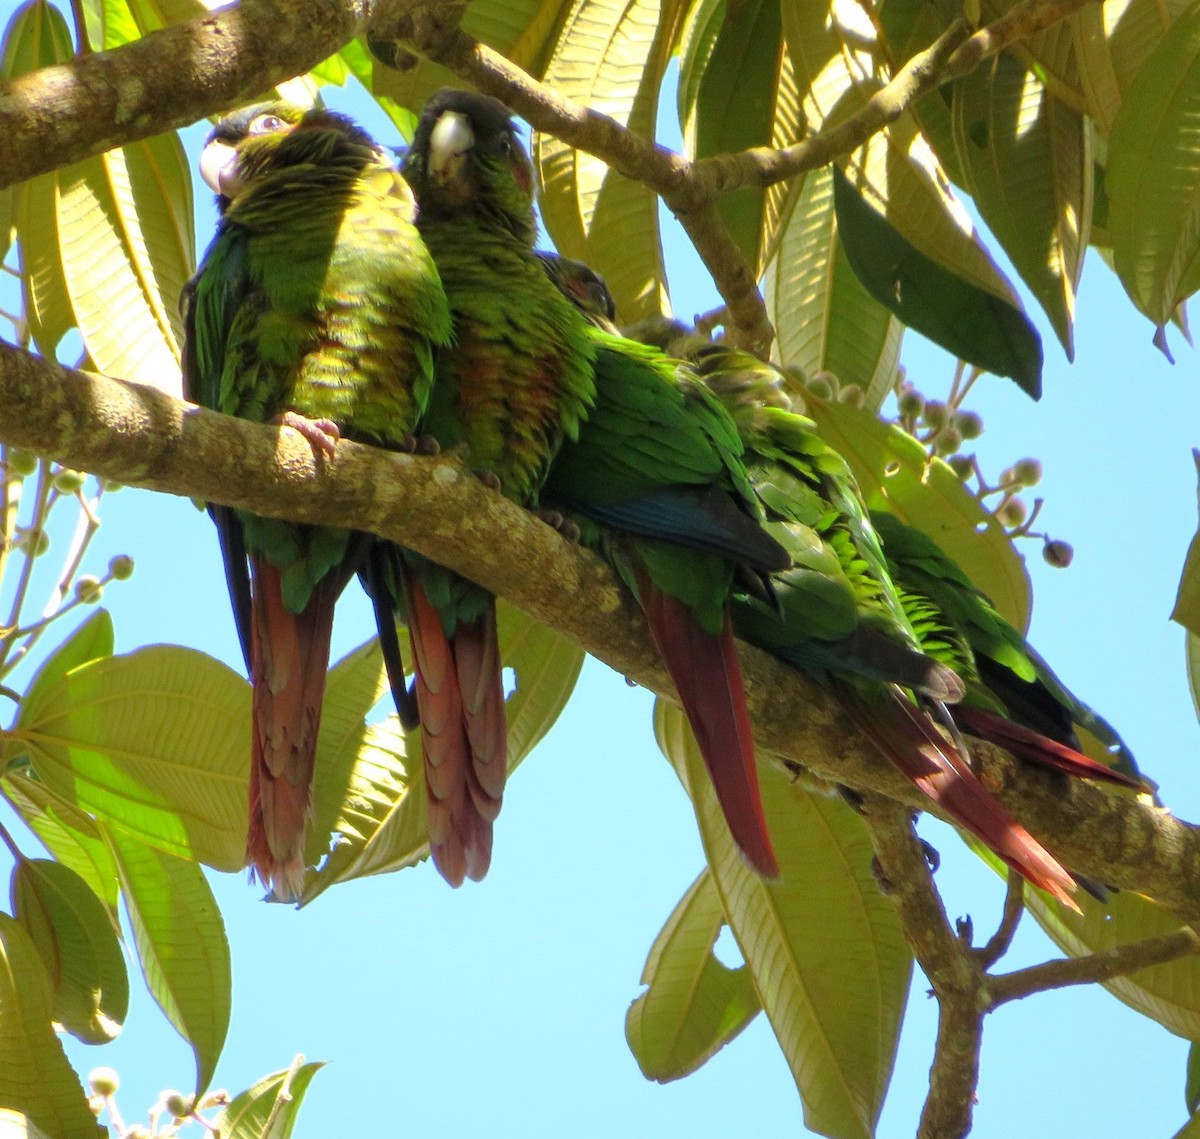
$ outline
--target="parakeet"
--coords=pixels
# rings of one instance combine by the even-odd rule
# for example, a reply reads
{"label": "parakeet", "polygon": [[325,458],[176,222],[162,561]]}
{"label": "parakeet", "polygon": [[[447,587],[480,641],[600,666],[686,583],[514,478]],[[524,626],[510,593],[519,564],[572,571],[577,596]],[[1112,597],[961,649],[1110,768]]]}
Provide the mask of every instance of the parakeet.
{"label": "parakeet", "polygon": [[[435,267],[414,226],[415,202],[408,185],[365,132],[340,114],[270,102],[233,114],[215,127],[201,156],[201,174],[218,195],[222,214],[213,240],[186,294],[185,391],[203,406],[255,421],[293,426],[309,440],[317,457],[332,455],[339,436],[391,448],[407,448],[430,395],[435,351],[451,336],[451,315]],[[304,845],[335,601],[377,542],[369,534],[297,524],[219,507],[212,510],[222,539],[227,581],[253,688],[253,720],[247,864],[282,899],[299,895],[304,869]]]}
{"label": "parakeet", "polygon": [[759,528],[738,458],[740,447],[730,419],[708,393],[659,353],[595,330],[552,283],[534,250],[533,173],[507,107],[490,98],[462,91],[441,91],[426,105],[403,169],[420,200],[420,227],[440,270],[456,320],[457,343],[442,358],[426,424],[443,445],[463,444],[468,464],[497,478],[505,494],[528,507],[555,507],[575,514],[586,536],[609,555],[638,596],[701,745],[735,837],[753,865],[765,874],[777,873],[759,799],[750,728],[726,607],[737,574],[766,594],[763,576],[787,563],[784,551]]}

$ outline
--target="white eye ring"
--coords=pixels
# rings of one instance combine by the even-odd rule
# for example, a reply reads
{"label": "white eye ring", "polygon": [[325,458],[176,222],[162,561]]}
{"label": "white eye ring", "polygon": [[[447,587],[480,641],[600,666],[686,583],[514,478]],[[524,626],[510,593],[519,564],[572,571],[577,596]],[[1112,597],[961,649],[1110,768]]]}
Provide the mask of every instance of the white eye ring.
{"label": "white eye ring", "polygon": [[280,117],[272,114],[264,114],[257,117],[250,123],[248,130],[249,135],[260,135],[282,130],[286,125]]}

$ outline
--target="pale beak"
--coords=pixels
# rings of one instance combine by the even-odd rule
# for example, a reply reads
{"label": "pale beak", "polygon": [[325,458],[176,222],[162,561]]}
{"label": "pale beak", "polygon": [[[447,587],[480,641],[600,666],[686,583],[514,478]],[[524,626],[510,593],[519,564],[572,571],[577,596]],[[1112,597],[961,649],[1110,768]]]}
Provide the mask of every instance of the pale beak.
{"label": "pale beak", "polygon": [[238,152],[232,147],[222,142],[215,140],[206,145],[201,155],[199,166],[200,175],[206,184],[216,193],[232,199],[244,188],[237,171]]}
{"label": "pale beak", "polygon": [[469,120],[466,116],[456,112],[446,111],[439,118],[430,136],[429,159],[429,175],[441,186],[458,179],[466,155],[473,146],[475,139]]}

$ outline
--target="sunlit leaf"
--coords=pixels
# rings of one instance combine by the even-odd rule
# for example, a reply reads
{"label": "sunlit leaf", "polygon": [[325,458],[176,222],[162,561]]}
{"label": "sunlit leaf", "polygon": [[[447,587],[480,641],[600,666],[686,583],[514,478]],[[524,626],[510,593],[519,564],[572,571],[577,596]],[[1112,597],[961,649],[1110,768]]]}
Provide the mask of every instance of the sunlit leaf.
{"label": "sunlit leaf", "polygon": [[1042,347],[1037,332],[1019,308],[991,292],[980,289],[921,252],[866,200],[841,172],[834,169],[834,192],[839,234],[851,266],[870,294],[911,328],[928,337],[955,356],[997,374],[1011,377],[1035,400],[1041,393]]}
{"label": "sunlit leaf", "polygon": [[[1200,532],[1192,539],[1185,561],[1171,618],[1189,631],[1189,667],[1191,662],[1191,638],[1200,638]],[[1192,449],[1198,480],[1200,480],[1200,449]],[[1200,508],[1200,487],[1197,496]]]}
{"label": "sunlit leaf", "polygon": [[82,1041],[98,1045],[114,1038],[119,1032],[128,1010],[129,992],[127,972],[112,915],[83,878],[65,866],[54,861],[22,859],[15,867],[11,886],[13,914],[29,932],[51,976],[54,993],[54,1019]]}
{"label": "sunlit leaf", "polygon": [[[585,262],[602,274],[614,296],[621,319],[627,323],[669,312],[658,227],[658,198],[645,184],[622,177],[593,155],[572,148],[552,136],[538,133],[532,143],[542,189],[542,217],[558,251]],[[644,137],[653,137],[662,78],[676,39],[684,4],[679,0],[573,0],[544,77],[559,94],[596,108]]]}
{"label": "sunlit leaf", "polygon": [[119,871],[123,896],[146,986],[171,1023],[193,1049],[196,1062],[196,1094],[207,1088],[226,1037],[230,1017],[231,971],[228,944],[218,907],[199,865],[193,861],[173,857],[114,830],[108,834]]}
{"label": "sunlit leaf", "polygon": [[24,1114],[8,1108],[0,1107],[0,1139],[54,1139],[45,1132],[39,1128]]}
{"label": "sunlit leaf", "polygon": [[1200,6],[1193,6],[1170,28],[1133,83],[1113,125],[1108,155],[1109,228],[1117,273],[1134,304],[1161,329],[1178,305],[1200,287],[1200,165],[1193,139],[1200,130]]}
{"label": "sunlit leaf", "polygon": [[250,687],[228,667],[202,653],[176,646],[151,646],[132,653],[88,662],[55,681],[31,716],[19,715],[14,734],[30,752],[35,773],[55,793],[121,829],[182,857],[193,857],[219,869],[234,870],[243,865],[250,719]]}
{"label": "sunlit leaf", "polygon": [[1200,1049],[1194,1041],[1189,1048],[1186,1074],[1185,1093],[1185,1101],[1189,1112],[1195,1114],[1200,1108]]}
{"label": "sunlit leaf", "polygon": [[785,205],[780,235],[767,271],[764,291],[769,317],[776,329],[778,358],[782,363],[800,368],[808,377],[823,369],[833,373],[844,383],[856,383],[864,389],[866,410],[877,411],[894,383],[903,333],[901,322],[867,293],[851,268],[838,239],[833,206],[832,178],[828,167],[810,173]]}
{"label": "sunlit leaf", "polygon": [[755,875],[734,846],[691,731],[678,709],[660,700],[655,707],[655,734],[693,800],[708,862],[727,918],[803,1100],[805,1126],[822,1134],[841,1137],[872,1137],[891,1074],[911,971],[911,957],[892,903],[880,893],[872,872],[872,846],[862,822],[843,801],[810,792],[775,767],[760,763],[763,803],[782,875],[771,883]]}
{"label": "sunlit leaf", "polygon": [[1085,118],[1050,95],[1039,78],[1004,53],[954,85],[953,117],[958,154],[967,187],[984,220],[1044,309],[1069,359],[1074,359],[1073,331],[1076,291],[1090,231],[1093,182],[1090,126]]}
{"label": "sunlit leaf", "polygon": [[[297,1116],[313,1077],[324,1064],[317,1062],[308,1062],[291,1069],[267,1076],[236,1096],[222,1111],[215,1122],[221,1139],[288,1139],[293,1133]],[[274,1123],[268,1135],[264,1129],[271,1119]]]}
{"label": "sunlit leaf", "polygon": [[761,1008],[748,967],[744,965],[731,969],[718,960],[712,949],[725,920],[719,892],[710,871],[704,870],[685,894],[654,941],[641,980],[649,988],[636,999],[626,1014],[626,1038],[644,1076],[663,1083],[686,1075],[698,1068],[746,1027]]}
{"label": "sunlit leaf", "polygon": [[82,623],[46,658],[38,669],[21,701],[22,715],[30,720],[35,719],[47,694],[71,670],[93,660],[111,656],[114,648],[114,632],[111,616],[105,608],[98,608]]}
{"label": "sunlit leaf", "polygon": [[0,1103],[27,1116],[36,1126],[57,1139],[100,1139],[107,1133],[97,1126],[77,1077],[71,1067],[51,1026],[53,1000],[50,980],[40,960],[38,950],[20,922],[0,912]]}

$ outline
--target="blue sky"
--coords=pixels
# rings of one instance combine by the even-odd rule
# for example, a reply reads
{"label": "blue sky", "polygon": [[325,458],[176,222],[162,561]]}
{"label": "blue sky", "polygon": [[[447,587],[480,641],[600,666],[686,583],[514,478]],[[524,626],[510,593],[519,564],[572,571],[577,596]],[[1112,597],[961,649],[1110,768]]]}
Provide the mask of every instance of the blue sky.
{"label": "blue sky", "polygon": [[[301,1052],[330,1063],[313,1084],[296,1134],[303,1139],[361,1134],[531,1136],[778,1135],[803,1133],[798,1096],[764,1017],[690,1079],[662,1087],[644,1081],[624,1042],[624,1017],[654,935],[703,864],[689,806],[650,732],[650,697],[596,661],[588,663],[571,705],[547,739],[514,777],[498,825],[494,865],[485,883],[451,891],[429,865],[329,891],[304,912],[265,904],[240,875],[210,875],[228,926],[234,965],[233,1023],[216,1082],[235,1091]],[[1075,564],[1067,571],[1046,568],[1034,543],[1027,550],[1036,598],[1031,638],[1068,684],[1116,724],[1172,809],[1185,818],[1200,818],[1195,767],[1199,737],[1184,674],[1182,631],[1167,621],[1183,556],[1196,525],[1195,470],[1189,449],[1200,441],[1195,353],[1173,334],[1178,364],[1167,366],[1111,273],[1093,256],[1084,277],[1073,367],[1035,311],[1046,344],[1045,398],[1035,406],[1007,380],[985,377],[968,402],[988,424],[977,450],[990,474],[1029,454],[1044,461],[1044,526],[1076,546]],[[1003,1009],[987,1022],[974,1137],[1023,1135],[1170,1136],[1183,1121],[1184,1044],[1098,989],[1047,994]],[[138,560],[134,582],[108,591],[120,652],[157,641],[192,645],[241,668],[211,525],[187,500],[126,489],[105,500],[93,567],[120,551]],[[137,984],[127,1027],[118,1042],[99,1050],[68,1043],[76,1066],[112,1065],[122,1073],[125,1116],[137,1116],[164,1086],[188,1088],[191,1055]],[[936,1012],[918,975],[879,1135],[890,1139],[913,1134],[927,1084]],[[944,856],[938,877],[951,915],[971,914],[981,937],[993,929],[1003,897],[998,883],[947,829],[926,819],[920,828]],[[686,317],[717,302],[680,235],[670,230],[666,245],[676,311]],[[953,362],[912,335],[903,354],[911,376],[928,395],[947,390]],[[339,610],[334,656],[368,636],[372,620],[362,598],[349,596]],[[1003,966],[1015,968],[1056,954],[1027,920]],[[357,112],[363,101],[334,90],[330,103]]]}

